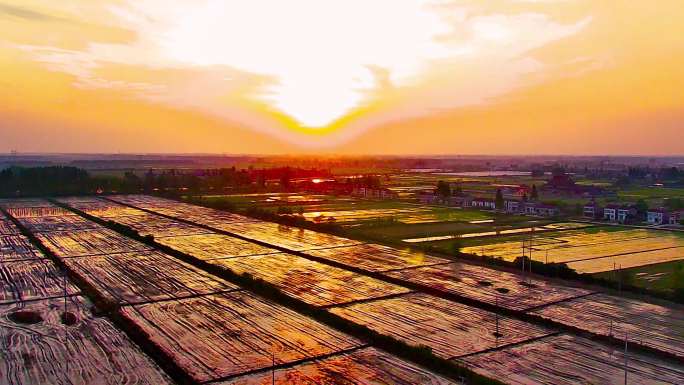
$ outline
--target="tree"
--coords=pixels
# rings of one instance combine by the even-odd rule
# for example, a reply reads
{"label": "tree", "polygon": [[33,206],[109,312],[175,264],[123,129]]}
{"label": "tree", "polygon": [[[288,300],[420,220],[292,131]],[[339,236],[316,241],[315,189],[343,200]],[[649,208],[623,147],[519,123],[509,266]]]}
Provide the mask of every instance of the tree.
{"label": "tree", "polygon": [[648,205],[644,199],[639,199],[636,203],[634,207],[636,208],[638,217],[641,218],[645,218],[646,214],[648,210]]}
{"label": "tree", "polygon": [[497,209],[502,209],[504,205],[504,198],[501,189],[498,189],[496,193],[495,204]]}
{"label": "tree", "polygon": [[448,183],[444,181],[438,181],[437,186],[437,194],[443,197],[447,197],[451,195],[451,189],[449,183]]}
{"label": "tree", "polygon": [[534,183],[532,186],[531,196],[531,200],[535,201],[538,200],[539,197],[536,185]]}

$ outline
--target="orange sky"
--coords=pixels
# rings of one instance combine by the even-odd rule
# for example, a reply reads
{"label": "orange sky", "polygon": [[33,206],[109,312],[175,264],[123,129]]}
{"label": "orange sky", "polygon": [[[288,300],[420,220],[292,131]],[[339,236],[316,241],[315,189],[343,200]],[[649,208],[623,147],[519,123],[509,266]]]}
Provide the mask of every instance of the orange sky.
{"label": "orange sky", "polygon": [[227,1],[215,0],[0,0],[0,152],[140,152],[452,154],[684,154],[684,8],[680,0],[637,1],[543,0],[375,0],[371,1],[271,0]]}

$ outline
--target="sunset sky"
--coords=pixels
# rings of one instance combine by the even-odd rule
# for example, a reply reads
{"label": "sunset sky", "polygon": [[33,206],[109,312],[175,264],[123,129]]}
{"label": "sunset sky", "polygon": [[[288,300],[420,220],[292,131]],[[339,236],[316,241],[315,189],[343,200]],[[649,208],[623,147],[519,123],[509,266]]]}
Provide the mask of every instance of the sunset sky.
{"label": "sunset sky", "polygon": [[59,152],[439,154],[684,154],[684,6],[681,0],[634,1],[622,0],[493,0],[482,1],[378,0],[0,0],[0,152]]}

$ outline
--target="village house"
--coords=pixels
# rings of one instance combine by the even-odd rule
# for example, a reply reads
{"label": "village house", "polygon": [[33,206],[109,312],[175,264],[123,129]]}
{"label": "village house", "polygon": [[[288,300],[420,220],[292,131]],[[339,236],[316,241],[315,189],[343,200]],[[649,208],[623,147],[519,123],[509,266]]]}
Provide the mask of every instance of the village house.
{"label": "village house", "polygon": [[549,217],[553,217],[559,215],[560,211],[557,206],[549,204],[547,204],[539,203],[535,205],[535,214],[539,216]]}
{"label": "village house", "polygon": [[677,211],[670,212],[669,215],[669,224],[672,225],[676,225],[681,224],[684,219],[684,210],[675,210]]}
{"label": "village house", "polygon": [[660,225],[664,224],[669,223],[670,219],[669,212],[664,208],[660,208],[647,211],[647,223],[654,225]]}
{"label": "village house", "polygon": [[377,199],[398,199],[398,193],[387,188],[377,188],[361,187],[357,187],[352,190],[352,195],[356,197],[370,198]]}
{"label": "village house", "polygon": [[603,213],[602,209],[598,204],[597,202],[593,201],[592,201],[588,203],[583,207],[583,216],[586,218],[592,219],[596,219],[600,217]]}
{"label": "village house", "polygon": [[518,213],[522,211],[523,206],[521,201],[513,200],[505,200],[504,203],[504,209],[506,213]]}
{"label": "village house", "polygon": [[494,199],[488,198],[473,198],[471,204],[472,208],[480,208],[490,210],[495,210],[496,208],[496,203]]}
{"label": "village house", "polygon": [[622,223],[626,223],[631,221],[635,218],[637,214],[637,210],[634,206],[630,205],[608,204],[603,210],[603,219],[611,222]]}

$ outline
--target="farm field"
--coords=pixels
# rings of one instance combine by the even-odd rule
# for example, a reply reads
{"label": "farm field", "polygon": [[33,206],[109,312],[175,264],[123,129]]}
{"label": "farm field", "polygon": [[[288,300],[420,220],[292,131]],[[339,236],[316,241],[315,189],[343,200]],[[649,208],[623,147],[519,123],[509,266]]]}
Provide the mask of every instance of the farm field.
{"label": "farm field", "polygon": [[430,266],[411,269],[392,271],[384,274],[388,276],[423,285],[439,291],[456,295],[490,304],[497,304],[502,307],[515,310],[523,310],[558,301],[582,296],[591,293],[587,290],[563,285],[555,284],[550,281],[538,279],[529,279],[525,282],[521,275],[480,266],[460,263]]}
{"label": "farm field", "polygon": [[643,345],[656,349],[684,358],[684,310],[680,307],[666,307],[635,300],[601,294],[597,294],[572,300],[534,310],[533,313],[560,323],[602,335],[612,335],[620,339],[627,337],[630,343]]}
{"label": "farm field", "polygon": [[642,266],[622,270],[622,274],[617,274],[613,271],[608,271],[595,274],[596,278],[597,277],[614,281],[627,280],[627,283],[635,286],[659,290],[669,291],[677,289],[684,289],[684,260],[678,260],[669,262]]}
{"label": "farm field", "polygon": [[530,227],[519,227],[501,230],[497,229],[490,231],[465,233],[454,235],[433,236],[429,237],[404,239],[403,241],[409,243],[414,243],[431,242],[459,238],[463,239],[478,238],[496,236],[505,236],[509,235],[539,233],[554,231],[576,229],[591,226],[586,224],[573,222],[562,222],[560,223],[552,223],[545,225]]}
{"label": "farm field", "polygon": [[25,301],[59,296],[63,296],[65,292],[69,295],[75,294],[79,292],[78,288],[65,279],[63,274],[52,261],[42,259],[36,260],[14,261],[10,262],[4,261],[0,264],[0,303],[8,303]]}
{"label": "farm field", "polygon": [[3,213],[0,212],[0,235],[10,235],[19,234],[19,230],[16,227],[10,220],[5,217]]}
{"label": "farm field", "polygon": [[220,293],[240,289],[234,285],[157,251],[141,252],[99,256],[91,256],[65,259],[65,263],[70,269],[83,278],[91,285],[111,304],[119,305],[164,300],[206,294]]}
{"label": "farm field", "polygon": [[115,222],[130,227],[143,236],[151,235],[156,239],[166,237],[171,237],[209,233],[208,230],[181,222],[172,220],[158,215],[146,213],[142,215],[130,216],[120,216],[109,219]]}
{"label": "farm field", "polygon": [[[583,338],[566,335],[548,337],[532,342],[463,358],[458,360],[481,374],[513,385],[544,384],[564,385],[585,384],[623,384],[625,374],[624,368],[625,360],[623,350],[602,345]],[[660,384],[684,384],[684,366],[666,363],[654,358],[628,352],[628,383],[641,385]]]}
{"label": "farm field", "polygon": [[61,215],[57,216],[29,217],[19,219],[20,222],[29,230],[33,233],[68,231],[91,230],[100,227],[99,225],[93,222],[76,215]]}
{"label": "farm field", "polygon": [[150,247],[144,244],[123,236],[111,230],[104,228],[99,229],[69,232],[39,233],[35,235],[44,245],[60,258],[66,258],[93,255],[101,255],[117,253],[140,251],[150,250]]}
{"label": "farm field", "polygon": [[[613,262],[626,268],[681,259],[684,259],[684,233],[655,230],[619,228],[596,228],[549,235],[539,235],[532,240],[532,259],[542,262],[565,263],[582,273],[594,273],[613,269]],[[518,240],[514,240],[462,248],[462,252],[512,261],[522,255],[523,237]],[[526,242],[526,254],[530,254],[529,241]]]}
{"label": "farm field", "polygon": [[[275,385],[313,385],[336,384],[373,385],[456,385],[456,383],[433,373],[374,348],[369,347],[349,353],[337,355],[323,359],[310,361],[288,368],[275,370]],[[273,380],[271,370],[216,383],[216,385],[271,385]]]}
{"label": "farm field", "polygon": [[59,198],[58,201],[76,209],[96,217],[104,219],[125,216],[134,216],[147,214],[144,211],[115,203],[106,200],[93,197],[77,197],[75,198]]}
{"label": "farm field", "polygon": [[360,243],[359,241],[323,233],[275,223],[262,221],[257,223],[249,223],[229,224],[222,226],[222,230],[237,234],[249,239],[262,242],[289,250],[296,251],[303,251],[324,248],[355,245]]}
{"label": "farm field", "polygon": [[210,233],[209,234],[169,237],[158,239],[156,241],[161,244],[190,255],[202,260],[237,257],[253,255],[280,253],[279,250],[269,248],[237,238],[222,234]]}
{"label": "farm field", "polygon": [[13,217],[20,220],[24,218],[43,217],[77,215],[72,212],[61,207],[53,205],[52,203],[46,202],[44,205],[36,207],[26,206],[28,207],[19,206],[6,208],[6,211]]}
{"label": "farm field", "polygon": [[327,306],[409,292],[408,289],[366,276],[303,258],[295,255],[282,253],[284,254],[263,255],[224,259],[211,260],[210,263],[230,270],[238,274],[248,273],[254,277],[259,278],[274,285],[287,294],[315,306]]}
{"label": "farm field", "polygon": [[362,346],[359,341],[290,310],[260,299],[248,293],[241,291],[219,295],[212,295],[174,301],[167,301],[124,307],[120,310],[124,316],[137,325],[149,336],[150,340],[167,354],[197,382],[217,380],[255,370],[270,368],[273,360],[277,365],[344,351]]}
{"label": "farm field", "polygon": [[22,235],[0,235],[0,263],[4,262],[13,261],[37,259],[44,258],[44,255],[36,248],[32,245],[28,238]]}
{"label": "farm field", "polygon": [[[66,311],[71,314],[70,325],[63,324],[64,298],[35,301],[21,304],[0,305],[0,339],[2,346],[0,357],[0,384],[65,385],[163,385],[172,383],[168,377],[129,340],[125,334],[115,328],[113,324],[101,317],[94,317],[90,311],[91,304],[81,296],[68,297]],[[39,319],[32,319],[27,315],[35,315]]]}
{"label": "farm field", "polygon": [[550,330],[483,310],[421,293],[415,293],[396,297],[331,308],[331,312],[358,324],[364,325],[382,334],[389,335],[415,346],[425,345],[431,348],[433,353],[442,358],[449,359],[535,338],[551,334]]}
{"label": "farm field", "polygon": [[377,272],[414,267],[431,265],[451,262],[448,260],[428,255],[422,252],[418,252],[407,249],[399,249],[376,244],[360,244],[362,245],[340,247],[307,251],[307,254],[373,272]]}

